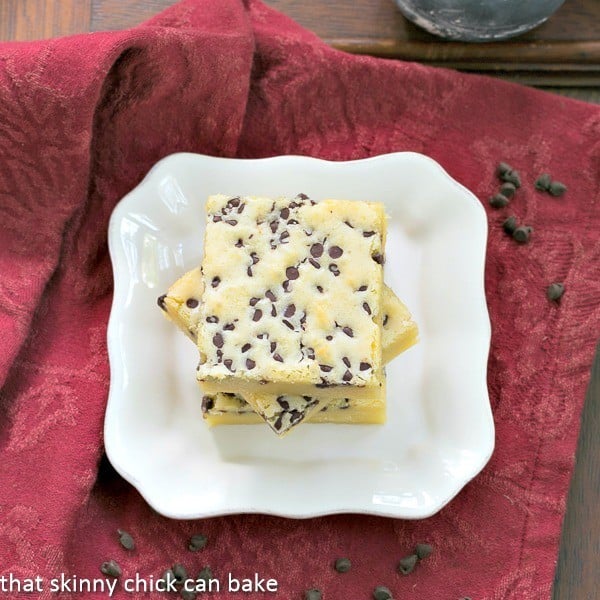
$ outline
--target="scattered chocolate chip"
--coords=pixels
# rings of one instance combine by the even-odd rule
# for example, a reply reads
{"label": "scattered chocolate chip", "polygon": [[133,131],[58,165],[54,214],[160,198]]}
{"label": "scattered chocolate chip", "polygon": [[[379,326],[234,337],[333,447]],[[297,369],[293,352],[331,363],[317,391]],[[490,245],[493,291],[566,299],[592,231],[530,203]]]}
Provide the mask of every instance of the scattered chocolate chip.
{"label": "scattered chocolate chip", "polygon": [[279,223],[276,221],[272,221],[270,224],[270,228],[272,232],[272,233],[276,233]]}
{"label": "scattered chocolate chip", "polygon": [[191,536],[190,541],[189,539],[188,549],[193,552],[197,552],[205,547],[208,541],[207,535],[200,534],[196,534]]}
{"label": "scattered chocolate chip", "polygon": [[286,207],[280,211],[280,215],[282,219],[286,220],[289,218],[290,212],[288,208]]}
{"label": "scattered chocolate chip", "polygon": [[307,358],[314,360],[315,358],[315,353],[313,348],[307,348]]}
{"label": "scattered chocolate chip", "polygon": [[237,225],[238,221],[234,219],[229,219],[231,220],[226,220],[225,222],[232,226],[233,226]]}
{"label": "scattered chocolate chip", "polygon": [[316,285],[317,290],[321,293],[325,292],[324,291],[322,286],[318,285],[317,287]]}
{"label": "scattered chocolate chip", "polygon": [[333,336],[332,335],[328,335],[327,337],[326,335],[326,340],[330,341],[333,340]]}
{"label": "scattered chocolate chip", "polygon": [[235,325],[232,323],[228,323],[224,325],[223,329],[227,331],[230,331],[235,330]]}
{"label": "scattered chocolate chip", "polygon": [[510,199],[514,196],[516,189],[515,185],[513,183],[509,182],[504,182],[500,187],[500,194],[501,194],[507,198]]}
{"label": "scattered chocolate chip", "polygon": [[556,302],[560,300],[564,293],[565,289],[564,284],[560,283],[552,283],[547,289],[546,293],[547,297],[550,301],[554,301]]}
{"label": "scattered chocolate chip", "polygon": [[265,295],[271,302],[275,302],[277,299],[274,293],[270,290],[268,290],[265,294]]}
{"label": "scattered chocolate chip", "polygon": [[388,587],[382,586],[377,586],[373,591],[373,600],[393,600],[391,592]]}
{"label": "scattered chocolate chip", "polygon": [[206,322],[209,323],[217,323],[219,322],[219,318],[217,316],[213,315],[206,317]]}
{"label": "scattered chocolate chip", "polygon": [[212,340],[213,344],[218,348],[222,348],[224,344],[224,342],[223,337],[221,333],[217,333],[213,336]]}
{"label": "scattered chocolate chip", "polygon": [[383,265],[384,263],[384,258],[382,254],[378,253],[377,253],[373,255],[372,254],[372,259],[378,264]]}
{"label": "scattered chocolate chip", "polygon": [[519,226],[513,231],[512,236],[514,240],[521,244],[529,243],[530,236],[533,230],[531,227],[525,226]]}
{"label": "scattered chocolate chip", "polygon": [[105,575],[110,577],[117,578],[121,576],[122,570],[117,562],[113,560],[108,560],[110,561],[103,562],[100,568],[101,572]]}
{"label": "scattered chocolate chip", "polygon": [[[301,199],[302,200],[308,200],[309,198],[310,197],[303,193],[299,193],[296,197]],[[294,202],[293,204],[295,204]]]}
{"label": "scattered chocolate chip", "polygon": [[256,363],[254,360],[248,358],[247,360],[246,358],[246,368],[249,370],[255,369]]}
{"label": "scattered chocolate chip", "polygon": [[282,244],[288,243],[288,241],[287,241],[290,236],[289,232],[286,230],[283,232],[282,232],[279,239]]}
{"label": "scattered chocolate chip", "polygon": [[283,287],[284,292],[289,293],[290,291],[290,282],[289,280],[285,280],[282,284],[282,289]]}
{"label": "scattered chocolate chip", "polygon": [[260,259],[259,258],[256,252],[251,252],[250,255],[253,265],[259,262]]}
{"label": "scattered chocolate chip", "polygon": [[296,220],[294,219],[290,219],[287,221],[288,225],[295,225],[300,223]]}
{"label": "scattered chocolate chip", "polygon": [[311,258],[310,257],[309,262],[314,268],[319,269],[320,269],[321,266],[320,263],[313,258]]}
{"label": "scattered chocolate chip", "polygon": [[304,600],[322,600],[323,596],[322,597],[322,593],[320,590],[316,588],[311,588],[313,589],[306,590],[304,594]]}
{"label": "scattered chocolate chip", "polygon": [[359,368],[361,372],[362,371],[368,370],[372,368],[370,363],[366,362],[360,362]]}
{"label": "scattered chocolate chip", "polygon": [[348,357],[343,357],[343,359],[342,360],[346,367],[347,366],[349,369],[351,365],[351,363]]}
{"label": "scattered chocolate chip", "polygon": [[310,253],[312,257],[317,258],[321,257],[324,249],[323,244],[319,243],[317,243],[312,245],[310,249]]}
{"label": "scattered chocolate chip", "polygon": [[547,173],[543,173],[535,182],[535,188],[541,191],[546,191],[549,189],[551,182],[551,176]]}
{"label": "scattered chocolate chip", "polygon": [[222,361],[223,354],[222,350],[218,349],[216,353],[218,361],[218,363],[221,363]]}
{"label": "scattered chocolate chip", "polygon": [[387,314],[386,314],[383,319],[382,325],[384,328],[387,324],[389,319],[389,315]]}
{"label": "scattered chocolate chip", "polygon": [[223,362],[223,363],[226,367],[226,368],[232,372],[234,372],[234,370],[232,367],[233,362],[232,359],[225,359]]}
{"label": "scattered chocolate chip", "polygon": [[272,354],[275,350],[277,346],[277,343],[275,342],[270,342],[270,351]]}
{"label": "scattered chocolate chip", "polygon": [[157,305],[164,311],[166,311],[165,298],[166,300],[167,294],[163,294],[157,298]]}
{"label": "scattered chocolate chip", "polygon": [[512,167],[511,166],[504,162],[500,162],[497,166],[496,171],[497,177],[501,177],[507,173],[512,171]]}
{"label": "scattered chocolate chip", "polygon": [[249,277],[253,277],[252,267],[251,269],[250,265],[247,269],[247,276]]}
{"label": "scattered chocolate chip", "polygon": [[240,201],[239,197],[234,197],[227,202],[227,205],[233,207],[238,207],[240,203]]}
{"label": "scattered chocolate chip", "polygon": [[335,259],[341,257],[343,253],[343,249],[338,246],[334,246],[329,249],[328,253],[331,258]]}
{"label": "scattered chocolate chip", "polygon": [[418,560],[418,556],[416,554],[412,554],[403,558],[399,561],[397,569],[400,574],[406,575],[410,574],[414,569],[416,565]]}
{"label": "scattered chocolate chip", "polygon": [[503,222],[502,226],[504,230],[507,234],[512,235],[516,229],[517,227],[517,220],[515,216],[510,216]]}
{"label": "scattered chocolate chip", "polygon": [[260,299],[256,297],[252,297],[249,302],[249,304],[252,308],[253,307],[258,303]]}
{"label": "scattered chocolate chip", "polygon": [[299,275],[299,270],[295,267],[291,266],[291,267],[286,268],[286,276],[288,280],[294,280],[298,279]]}
{"label": "scattered chocolate chip", "polygon": [[498,193],[491,197],[489,200],[490,205],[494,208],[502,208],[506,207],[509,203],[509,199],[501,193]]}
{"label": "scattered chocolate chip", "polygon": [[276,317],[277,315],[277,311],[275,306],[274,303],[271,307],[271,316]]}
{"label": "scattered chocolate chip", "polygon": [[289,407],[289,402],[286,400],[285,400],[283,396],[279,396],[276,400],[280,407],[285,410],[289,410],[290,406]]}
{"label": "scattered chocolate chip", "polygon": [[334,566],[335,570],[339,573],[345,573],[351,570],[351,561],[347,558],[339,558],[335,560]]}
{"label": "scattered chocolate chip", "polygon": [[352,380],[353,376],[353,374],[348,370],[346,370],[342,378],[343,380],[347,382]]}
{"label": "scattered chocolate chip", "polygon": [[329,271],[336,277],[340,275],[340,271],[337,265],[338,264],[333,263],[329,265]]}
{"label": "scattered chocolate chip", "polygon": [[366,302],[364,302],[362,306],[366,313],[370,315],[372,314],[372,312],[368,303]]}
{"label": "scattered chocolate chip", "polygon": [[555,197],[559,197],[563,195],[567,190],[566,185],[562,183],[557,181],[552,181],[548,188],[548,192]]}
{"label": "scattered chocolate chip", "polygon": [[425,543],[418,543],[415,548],[415,553],[419,560],[425,559],[431,555],[433,551],[432,545]]}
{"label": "scattered chocolate chip", "polygon": [[221,280],[218,276],[214,276],[211,282],[211,286],[214,288],[215,288],[220,284]]}
{"label": "scattered chocolate chip", "polygon": [[343,222],[348,226],[348,227],[353,228],[355,227],[347,220]]}
{"label": "scattered chocolate chip", "polygon": [[321,371],[326,372],[331,372],[333,368],[332,366],[321,364],[319,364],[319,367]]}
{"label": "scattered chocolate chip", "polygon": [[364,232],[363,233],[363,237],[368,238],[373,236],[377,232],[373,231],[366,231]]}
{"label": "scattered chocolate chip", "polygon": [[343,334],[344,332],[347,336],[352,338],[354,333],[352,328],[346,326],[342,328]]}
{"label": "scattered chocolate chip", "polygon": [[201,408],[202,413],[205,414],[209,411],[214,407],[214,400],[212,397],[204,395],[202,399]]}
{"label": "scattered chocolate chip", "polygon": [[256,309],[253,315],[253,318],[252,318],[254,322],[259,322],[262,317],[262,310],[258,309]]}
{"label": "scattered chocolate chip", "polygon": [[358,291],[366,291],[368,288],[368,286],[366,285],[361,285],[358,289]]}
{"label": "scattered chocolate chip", "polygon": [[296,308],[294,304],[291,304],[287,306],[284,312],[284,316],[290,318],[288,317],[292,317],[295,314]]}
{"label": "scattered chocolate chip", "polygon": [[247,343],[243,345],[241,349],[241,352],[244,353],[246,352],[252,347],[250,343]]}
{"label": "scattered chocolate chip", "polygon": [[283,359],[279,353],[275,353],[274,355],[273,353],[273,358],[275,361],[283,363]]}
{"label": "scattered chocolate chip", "polygon": [[218,222],[222,221],[222,217],[218,215],[214,215],[216,216],[213,216],[213,222]]}
{"label": "scattered chocolate chip", "polygon": [[135,549],[135,543],[131,535],[127,532],[118,528],[117,532],[119,536],[119,541],[122,547],[127,550],[131,551]]}
{"label": "scattered chocolate chip", "polygon": [[282,320],[282,321],[284,325],[286,325],[289,329],[294,330],[294,326],[289,320],[285,319]]}

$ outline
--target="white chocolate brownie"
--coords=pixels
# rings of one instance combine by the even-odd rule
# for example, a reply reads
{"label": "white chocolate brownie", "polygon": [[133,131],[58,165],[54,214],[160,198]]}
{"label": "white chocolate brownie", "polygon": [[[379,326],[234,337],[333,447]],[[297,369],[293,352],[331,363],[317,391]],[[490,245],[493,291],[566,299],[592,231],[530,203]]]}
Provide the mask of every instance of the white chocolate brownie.
{"label": "white chocolate brownie", "polygon": [[[204,396],[203,415],[209,425],[255,423],[266,421],[277,434],[282,435],[301,422],[372,423],[382,423],[385,419],[385,402],[380,400],[368,402],[339,399],[324,405],[313,397],[287,396],[282,398],[270,395],[252,396],[246,399],[233,393]],[[198,300],[202,296],[203,286],[199,268],[185,274],[173,284],[165,295],[160,297],[158,302],[167,317],[171,320],[191,339],[195,341],[200,308]],[[389,287],[384,286],[383,295],[382,346],[384,363],[388,362],[415,343],[418,336],[418,329],[407,308],[397,297]]]}
{"label": "white chocolate brownie", "polygon": [[382,203],[328,200],[317,203],[302,195],[295,198],[233,197],[218,195],[208,198],[202,275],[205,285],[198,324],[198,345],[201,359],[197,377],[206,393],[233,392],[242,394],[303,395],[319,398],[381,398],[383,393],[383,380],[381,342],[383,264],[386,219]]}

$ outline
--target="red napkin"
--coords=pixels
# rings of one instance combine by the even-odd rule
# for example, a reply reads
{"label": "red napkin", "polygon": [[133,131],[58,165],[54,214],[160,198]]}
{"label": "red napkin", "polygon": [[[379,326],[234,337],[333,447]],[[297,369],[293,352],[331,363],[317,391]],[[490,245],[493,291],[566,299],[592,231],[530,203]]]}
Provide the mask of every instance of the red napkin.
{"label": "red napkin", "polygon": [[[38,596],[50,599],[49,581],[55,577],[98,578],[101,562],[114,557],[128,576],[157,577],[174,562],[184,562],[192,574],[207,563],[217,576],[252,577],[254,573],[279,580],[279,598],[296,599],[311,585],[324,589],[324,599],[368,599],[374,585],[388,585],[397,598],[501,600],[549,598],[584,392],[600,322],[600,111],[597,107],[492,80],[401,62],[346,55],[331,49],[286,18],[258,2],[186,0],[135,29],[30,43],[0,44],[0,310],[3,350],[0,356],[0,576],[43,577],[46,590]],[[162,157],[178,150],[247,158],[292,153],[344,160],[402,150],[428,153],[483,200],[491,223],[485,281],[493,331],[488,377],[497,430],[497,448],[487,468],[435,517],[416,522],[351,515],[297,521],[258,515],[237,515],[191,523],[158,517],[103,458],[102,430],[109,378],[105,339],[113,281],[106,243],[107,221],[116,202]],[[486,200],[499,187],[493,170],[500,159],[520,170],[524,184],[510,209],[491,210]],[[433,544],[435,553],[407,577],[395,573],[396,562],[422,540]],[[535,229],[530,244],[520,246],[503,233],[501,223],[511,211]],[[559,200],[534,190],[533,181],[545,171],[570,187]],[[196,555],[186,549],[188,536],[198,530],[209,537],[208,547]],[[544,288],[553,281],[565,282],[566,292],[560,304],[547,301]],[[116,528],[129,530],[138,547],[130,554],[116,542]],[[350,556],[354,568],[343,576],[332,570],[333,559]],[[222,592],[217,598],[259,597],[252,594]],[[132,597],[119,586],[114,597]]]}

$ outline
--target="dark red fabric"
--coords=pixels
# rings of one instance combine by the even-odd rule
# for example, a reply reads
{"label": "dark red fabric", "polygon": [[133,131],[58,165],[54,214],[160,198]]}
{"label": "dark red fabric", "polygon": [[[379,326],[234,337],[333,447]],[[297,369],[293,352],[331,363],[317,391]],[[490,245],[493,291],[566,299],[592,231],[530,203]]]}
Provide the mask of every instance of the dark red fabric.
{"label": "dark red fabric", "polygon": [[[492,80],[400,62],[345,55],[328,48],[314,36],[258,2],[186,0],[135,29],[32,43],[0,44],[0,384],[0,575],[98,577],[98,564],[113,556],[128,575],[157,576],[174,561],[182,561],[193,571],[209,563],[217,575],[251,576],[254,572],[279,580],[281,599],[301,598],[303,590],[314,585],[324,589],[326,599],[366,599],[376,584],[387,584],[398,598],[504,600],[548,599],[550,592],[584,392],[600,322],[600,111],[597,107]],[[485,281],[493,329],[488,379],[497,429],[497,448],[487,468],[435,517],[416,522],[351,515],[296,521],[257,515],[230,516],[198,522],[176,522],[157,516],[102,458],[102,431],[109,376],[105,339],[113,283],[106,242],[107,220],[117,200],[138,183],[155,161],[177,150],[243,157],[296,153],[343,160],[402,150],[428,153],[481,198],[489,215],[490,229]],[[492,211],[485,200],[498,188],[493,169],[500,158],[521,171],[524,183],[510,210]],[[424,539],[434,544],[435,553],[407,578],[395,573],[396,561]],[[531,243],[520,247],[502,232],[500,223],[510,211],[535,228]],[[534,191],[532,181],[545,170],[570,187],[562,200]],[[210,545],[198,555],[186,551],[186,537],[199,529],[210,537]],[[128,555],[114,540],[117,526],[131,531],[139,549]],[[562,280],[568,290],[559,306],[546,301],[545,285]],[[343,577],[330,568],[332,559],[349,555],[355,568]],[[259,597],[222,592],[218,598]]]}

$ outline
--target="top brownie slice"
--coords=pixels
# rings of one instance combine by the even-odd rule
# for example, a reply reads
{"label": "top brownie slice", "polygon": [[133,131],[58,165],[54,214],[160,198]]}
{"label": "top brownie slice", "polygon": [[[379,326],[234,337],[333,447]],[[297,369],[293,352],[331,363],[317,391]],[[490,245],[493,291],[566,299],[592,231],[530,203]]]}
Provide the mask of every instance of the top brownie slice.
{"label": "top brownie slice", "polygon": [[[207,219],[202,266],[204,285],[198,327],[198,343],[201,359],[197,375],[206,391],[288,393],[350,397],[354,387],[363,398],[369,389],[377,397],[382,386],[381,335],[383,268],[386,221],[381,203],[338,200],[312,201],[302,194],[295,198],[235,197],[216,195],[207,200]],[[327,394],[317,392],[327,388]]]}

